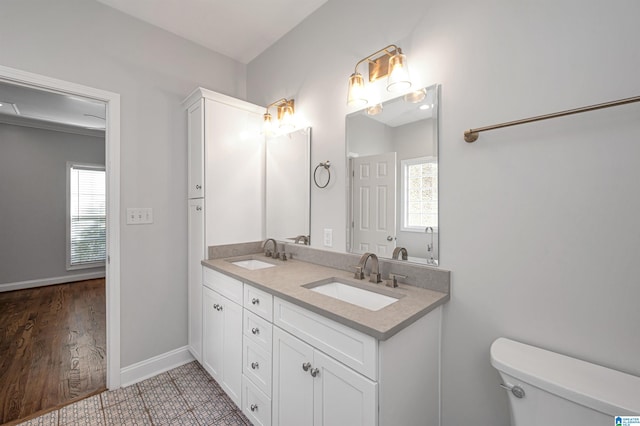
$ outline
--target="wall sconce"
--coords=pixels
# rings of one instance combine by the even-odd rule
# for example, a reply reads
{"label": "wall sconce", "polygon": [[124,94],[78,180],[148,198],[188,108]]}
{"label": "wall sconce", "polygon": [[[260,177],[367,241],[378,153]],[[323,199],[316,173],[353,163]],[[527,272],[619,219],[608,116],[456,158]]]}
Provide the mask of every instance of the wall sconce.
{"label": "wall sconce", "polygon": [[276,117],[278,125],[280,131],[285,132],[291,131],[295,128],[294,117],[295,112],[294,99],[289,99],[283,98],[270,104],[266,107],[266,111],[263,117],[264,122],[263,125],[265,134],[269,134],[273,133],[275,124],[269,111],[269,108],[273,107],[277,107],[277,115]]}
{"label": "wall sconce", "polygon": [[347,104],[350,106],[356,106],[361,107],[367,104],[368,100],[366,95],[364,78],[358,71],[359,65],[364,62],[369,62],[369,81],[374,82],[379,79],[387,76],[387,90],[390,92],[399,92],[409,89],[411,86],[407,68],[407,59],[400,48],[392,44],[372,54],[361,60],[356,64],[354,73],[349,78],[349,83]]}

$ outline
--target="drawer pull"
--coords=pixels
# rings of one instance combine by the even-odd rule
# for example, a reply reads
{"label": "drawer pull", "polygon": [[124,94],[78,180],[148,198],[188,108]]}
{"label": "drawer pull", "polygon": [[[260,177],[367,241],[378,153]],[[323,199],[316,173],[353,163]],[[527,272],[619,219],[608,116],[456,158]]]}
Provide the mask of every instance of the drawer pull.
{"label": "drawer pull", "polygon": [[303,362],[302,367],[303,371],[309,371],[310,367],[311,369],[311,364],[308,362],[304,363]]}
{"label": "drawer pull", "polygon": [[254,305],[259,305],[260,301],[258,298],[253,298],[251,303]]}
{"label": "drawer pull", "polygon": [[315,368],[312,368],[310,371],[311,376],[315,378],[319,373],[319,369]]}
{"label": "drawer pull", "polygon": [[257,362],[252,362],[251,364],[251,368],[255,370],[259,368],[259,363]]}
{"label": "drawer pull", "polygon": [[256,335],[260,334],[259,328],[255,327],[251,329],[252,334]]}
{"label": "drawer pull", "polygon": [[250,409],[253,413],[254,412],[258,410],[258,405],[256,404],[251,404]]}

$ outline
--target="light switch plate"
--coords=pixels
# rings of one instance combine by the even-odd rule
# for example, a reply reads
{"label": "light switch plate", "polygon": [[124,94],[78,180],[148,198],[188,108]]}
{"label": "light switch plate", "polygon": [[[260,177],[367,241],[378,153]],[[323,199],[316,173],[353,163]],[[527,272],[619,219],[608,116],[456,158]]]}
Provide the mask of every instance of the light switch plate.
{"label": "light switch plate", "polygon": [[127,217],[126,222],[128,225],[149,224],[153,223],[153,208],[127,208],[126,211]]}

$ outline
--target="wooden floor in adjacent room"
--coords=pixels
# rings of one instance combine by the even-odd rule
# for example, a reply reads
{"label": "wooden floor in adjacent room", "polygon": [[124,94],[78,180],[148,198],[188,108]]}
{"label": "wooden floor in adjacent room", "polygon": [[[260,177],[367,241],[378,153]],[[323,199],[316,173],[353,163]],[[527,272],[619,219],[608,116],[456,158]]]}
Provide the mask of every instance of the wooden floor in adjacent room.
{"label": "wooden floor in adjacent room", "polygon": [[22,290],[0,293],[0,424],[28,417],[35,413],[55,408],[106,388],[106,351],[105,278]]}

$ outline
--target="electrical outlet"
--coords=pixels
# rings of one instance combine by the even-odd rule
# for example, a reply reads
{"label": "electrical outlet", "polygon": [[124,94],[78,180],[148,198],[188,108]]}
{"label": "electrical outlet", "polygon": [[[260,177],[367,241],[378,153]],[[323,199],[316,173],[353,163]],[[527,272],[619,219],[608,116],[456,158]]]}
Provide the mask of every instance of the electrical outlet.
{"label": "electrical outlet", "polygon": [[325,227],[323,234],[323,238],[324,246],[328,247],[332,247],[332,229],[326,228]]}
{"label": "electrical outlet", "polygon": [[126,222],[128,225],[149,224],[153,223],[153,208],[127,208],[126,212],[127,216]]}

